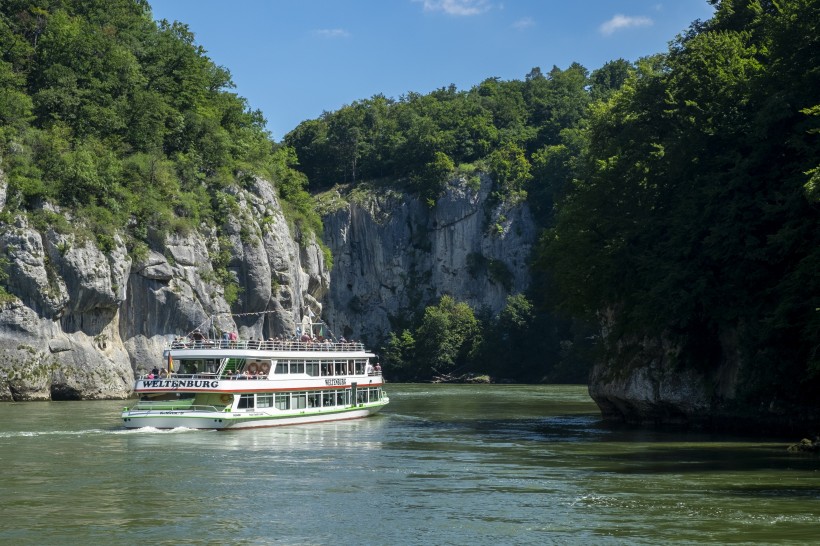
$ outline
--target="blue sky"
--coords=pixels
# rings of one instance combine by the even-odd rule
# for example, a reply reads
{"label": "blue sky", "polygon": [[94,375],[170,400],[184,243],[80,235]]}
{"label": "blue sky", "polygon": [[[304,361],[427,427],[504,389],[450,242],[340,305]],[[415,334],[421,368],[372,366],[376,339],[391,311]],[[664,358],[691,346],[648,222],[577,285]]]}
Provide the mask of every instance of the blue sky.
{"label": "blue sky", "polygon": [[591,71],[612,59],[623,58],[632,61],[646,55],[666,51],[668,42],[697,19],[708,19],[714,11],[706,0],[235,0],[151,0],[154,18],[186,22],[212,61],[230,70],[238,94],[248,99],[251,107],[263,111],[273,138],[278,141],[302,121],[380,93],[396,99],[409,91],[424,93],[452,84],[465,90],[492,76],[504,80],[521,79],[536,65],[546,72],[555,65],[563,69],[576,60]]}

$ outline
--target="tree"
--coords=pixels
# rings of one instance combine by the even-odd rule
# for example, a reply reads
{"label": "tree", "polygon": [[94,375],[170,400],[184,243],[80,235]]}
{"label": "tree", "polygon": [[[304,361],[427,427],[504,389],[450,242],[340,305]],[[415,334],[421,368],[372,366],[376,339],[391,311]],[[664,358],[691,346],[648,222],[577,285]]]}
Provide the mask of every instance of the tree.
{"label": "tree", "polygon": [[820,379],[818,360],[819,287],[816,274],[820,244],[818,204],[807,199],[805,188],[818,164],[817,120],[805,113],[816,105],[818,48],[816,27],[820,22],[820,7],[815,1],[803,0],[791,3],[721,1],[713,21],[695,24],[672,45],[668,54],[640,60],[619,90],[590,108],[588,141],[575,170],[575,180],[559,203],[556,225],[543,240],[540,262],[559,286],[565,308],[593,317],[603,311],[610,317],[606,347],[623,347],[646,336],[659,337],[678,346],[678,365],[710,373],[737,354],[745,364],[737,398],[754,408],[766,407],[772,400],[815,405]]}
{"label": "tree", "polygon": [[525,188],[532,177],[530,173],[530,164],[525,155],[524,150],[514,144],[508,144],[492,153],[489,159],[490,170],[496,184],[497,191],[503,200],[514,202],[523,201],[527,196]]}
{"label": "tree", "polygon": [[382,352],[384,367],[388,372],[391,377],[397,380],[416,380],[420,379],[415,368],[415,348],[416,342],[410,331],[404,329],[398,337],[394,332],[390,332],[387,342]]}
{"label": "tree", "polygon": [[480,346],[481,338],[478,323],[471,308],[465,303],[455,301],[451,296],[443,296],[437,306],[430,306],[425,309],[424,315],[415,335],[417,364],[422,377],[428,377],[432,375],[445,375],[460,371],[475,355],[476,349]]}

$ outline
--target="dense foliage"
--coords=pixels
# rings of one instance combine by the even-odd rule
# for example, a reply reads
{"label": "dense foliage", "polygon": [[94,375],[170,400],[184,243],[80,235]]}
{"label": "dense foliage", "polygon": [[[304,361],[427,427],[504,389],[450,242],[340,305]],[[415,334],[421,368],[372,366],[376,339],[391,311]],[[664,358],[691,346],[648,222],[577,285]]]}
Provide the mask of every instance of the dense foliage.
{"label": "dense foliage", "polygon": [[146,0],[4,0],[0,5],[0,157],[9,180],[7,214],[27,213],[42,225],[58,223],[42,205],[52,203],[72,211],[105,248],[115,229],[127,229],[136,248],[172,230],[186,230],[204,223],[215,224],[231,207],[231,197],[222,191],[229,184],[243,183],[250,176],[261,175],[275,182],[281,194],[290,204],[291,216],[314,230],[320,223],[307,193],[305,176],[290,168],[294,155],[286,149],[276,147],[265,130],[262,113],[250,109],[243,98],[230,91],[233,86],[228,70],[214,64],[195,42],[193,34],[184,23],[154,22]]}
{"label": "dense foliage", "polygon": [[609,334],[613,342],[645,335],[668,337],[683,348],[680,365],[709,370],[736,357],[749,364],[740,395],[753,405],[775,400],[816,404],[820,379],[820,202],[815,191],[820,154],[818,107],[820,97],[820,4],[815,0],[795,0],[788,2],[723,0],[711,21],[696,24],[673,44],[667,56],[644,60],[617,95],[590,108],[587,146],[571,190],[561,202],[555,227],[544,237],[541,267],[553,274],[566,308],[589,317],[606,308],[615,318],[617,330]]}
{"label": "dense foliage", "polygon": [[392,378],[396,380],[422,381],[434,378],[445,380],[484,375],[504,381],[544,382],[585,382],[590,354],[584,354],[590,345],[583,339],[590,331],[577,330],[578,325],[568,321],[557,320],[550,314],[539,311],[523,293],[509,296],[502,311],[496,316],[481,310],[477,313],[466,303],[455,301],[451,296],[443,296],[438,304],[426,307],[418,325],[389,335],[382,356]]}
{"label": "dense foliage", "polygon": [[609,63],[590,76],[584,67],[574,64],[565,70],[555,67],[546,75],[536,68],[523,80],[503,81],[491,77],[468,91],[459,91],[452,85],[425,95],[410,93],[396,101],[379,95],[324,114],[318,119],[305,121],[285,137],[285,142],[297,150],[299,169],[309,177],[311,190],[326,189],[334,184],[379,179],[386,185],[402,179],[410,189],[433,201],[439,196],[446,178],[459,166],[486,169],[494,175],[500,197],[507,199],[524,198],[530,190],[538,207],[549,211],[556,179],[547,176],[534,180],[530,171],[547,168],[547,164],[559,162],[577,146],[577,131],[583,123],[588,104],[593,97],[605,97],[621,84],[629,70],[629,64],[622,60]]}
{"label": "dense foliage", "polygon": [[[317,192],[339,183],[401,184],[434,205],[448,176],[486,171],[493,175],[495,201],[528,202],[544,231],[532,271],[535,281],[529,294],[512,294],[498,317],[446,297],[421,311],[386,343],[385,357],[398,377],[408,379],[472,372],[519,380],[580,380],[594,324],[603,311],[612,320],[602,347],[623,346],[642,337],[664,337],[682,348],[679,365],[710,371],[731,358],[744,362],[742,394],[752,404],[775,399],[815,403],[820,381],[820,4],[817,0],[715,0],[715,17],[695,24],[671,43],[670,51],[632,63],[617,59],[592,72],[577,64],[543,73],[536,67],[522,80],[487,79],[469,90],[444,87],[425,95],[411,92],[395,101],[378,94],[300,124],[278,147],[265,131],[263,117],[232,91],[230,73],[209,59],[184,23],[154,22],[146,0],[4,0],[0,5],[0,161],[10,183],[2,221],[23,213],[39,228],[86,230],[105,248],[112,245],[114,228],[128,233],[132,251],[161,241],[163,234],[217,222],[237,206],[226,188],[260,174],[274,182],[292,219],[309,229],[320,226],[307,187]],[[79,219],[70,226],[51,204]],[[213,257],[216,270],[224,269],[225,253]],[[0,285],[6,271],[0,256]]]}
{"label": "dense foliage", "polygon": [[[771,399],[814,402],[820,382],[820,116],[820,4],[815,0],[715,0],[716,15],[708,22],[696,22],[672,43],[668,52],[630,63],[616,60],[591,73],[577,64],[543,74],[536,68],[522,81],[487,80],[465,92],[446,87],[425,95],[411,93],[395,101],[376,95],[302,124],[285,139],[295,150],[313,189],[363,179],[401,180],[433,202],[446,175],[480,168],[493,174],[498,199],[528,200],[545,232],[535,259],[533,291],[522,300],[513,300],[500,316],[479,319],[479,343],[462,348],[456,330],[430,338],[429,322],[455,312],[452,301],[428,309],[415,326],[390,338],[386,354],[401,373],[417,378],[456,369],[493,373],[501,377],[526,378],[517,366],[529,354],[540,354],[542,361],[525,367],[549,378],[551,370],[543,361],[572,363],[560,350],[586,337],[582,323],[552,323],[541,312],[548,308],[595,323],[603,312],[612,320],[602,347],[613,348],[648,337],[665,338],[681,348],[679,365],[711,370],[730,359],[746,362],[741,396],[752,404]],[[406,370],[407,363],[423,354],[425,364],[437,362],[435,370]],[[523,301],[537,303],[533,311]]]}

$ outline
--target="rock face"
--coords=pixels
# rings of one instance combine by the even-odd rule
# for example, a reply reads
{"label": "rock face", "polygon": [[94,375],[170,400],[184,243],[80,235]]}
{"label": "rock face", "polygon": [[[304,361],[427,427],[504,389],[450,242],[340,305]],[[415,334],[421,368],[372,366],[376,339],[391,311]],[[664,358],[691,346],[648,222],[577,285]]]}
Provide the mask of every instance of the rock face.
{"label": "rock face", "polygon": [[[720,336],[718,366],[707,370],[698,370],[679,365],[681,348],[665,337],[624,337],[613,343],[605,344],[605,358],[594,366],[589,379],[589,393],[601,410],[603,418],[610,421],[644,425],[679,425],[687,427],[740,431],[753,433],[784,434],[814,429],[820,421],[820,413],[816,407],[792,406],[773,394],[751,403],[744,390],[755,370],[744,363],[737,330],[729,330]],[[612,313],[604,313],[602,337],[605,341],[616,326]]]}
{"label": "rock face", "polygon": [[325,239],[334,257],[330,290],[325,301],[325,315],[340,335],[377,343],[410,312],[421,312],[425,306],[437,303],[441,296],[447,294],[476,308],[486,307],[496,312],[504,307],[507,295],[523,291],[529,284],[528,260],[536,237],[536,229],[527,205],[494,205],[490,202],[491,180],[483,175],[479,187],[472,190],[464,179],[453,180],[433,209],[417,199],[394,191],[372,191],[338,196],[343,206],[324,216]]}
{"label": "rock face", "polygon": [[[220,233],[205,227],[186,235],[172,234],[161,245],[132,260],[120,238],[114,236],[114,248],[106,253],[75,233],[40,232],[21,215],[11,224],[0,224],[0,253],[5,259],[7,302],[0,304],[0,400],[46,400],[124,398],[131,394],[135,373],[142,373],[159,363],[168,335],[183,335],[198,327],[214,326],[223,331],[238,331],[243,337],[265,337],[292,332],[307,306],[320,313],[319,301],[328,290],[329,278],[319,246],[313,237],[292,232],[269,183],[258,178],[248,190],[233,189],[239,212],[225,221]],[[215,256],[229,254],[227,269],[241,289],[230,306],[212,265]],[[0,171],[0,195],[4,204],[6,183]]]}
{"label": "rock face", "polygon": [[644,339],[633,343],[620,343],[611,359],[598,363],[591,372],[589,392],[600,408],[605,419],[643,424],[673,423],[688,424],[707,417],[712,408],[713,398],[706,388],[706,378],[692,370],[676,370],[673,362],[678,349],[665,340]]}
{"label": "rock face", "polygon": [[[341,207],[325,217],[325,237],[336,260],[332,274],[326,269],[321,246],[309,235],[292,231],[270,184],[258,178],[246,189],[229,189],[238,207],[217,230],[204,226],[190,233],[165,235],[161,244],[131,257],[117,235],[109,252],[102,252],[88,236],[34,228],[24,216],[16,216],[12,224],[0,224],[0,251],[7,261],[6,302],[0,305],[0,400],[24,400],[122,398],[130,395],[134,377],[158,364],[169,336],[184,335],[196,328],[214,327],[214,331],[237,331],[240,336],[257,338],[292,334],[302,314],[309,308],[335,326],[336,334],[378,342],[405,313],[419,311],[446,293],[477,308],[502,309],[508,294],[524,290],[528,284],[528,259],[537,232],[526,205],[490,205],[491,180],[483,176],[479,186],[471,189],[464,180],[455,180],[434,208],[397,192],[358,192],[356,200],[346,195]],[[239,292],[225,296],[225,274],[232,276]],[[5,196],[5,181],[0,172],[0,197]]]}

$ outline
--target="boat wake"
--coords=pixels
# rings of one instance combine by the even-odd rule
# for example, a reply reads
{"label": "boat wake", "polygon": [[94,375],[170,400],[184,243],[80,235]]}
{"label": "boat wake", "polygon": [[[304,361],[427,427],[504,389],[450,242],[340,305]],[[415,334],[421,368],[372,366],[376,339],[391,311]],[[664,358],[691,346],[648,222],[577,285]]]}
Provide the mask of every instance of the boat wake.
{"label": "boat wake", "polygon": [[20,431],[0,432],[0,439],[48,437],[46,436],[65,437],[95,436],[110,435],[135,435],[158,434],[175,434],[191,432],[204,432],[201,430],[185,427],[181,427],[170,429],[159,429],[151,427],[143,427],[145,428],[126,429],[122,428],[112,429],[62,430],[63,431]]}

